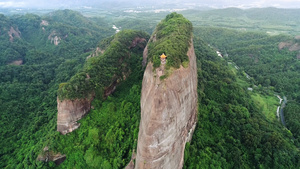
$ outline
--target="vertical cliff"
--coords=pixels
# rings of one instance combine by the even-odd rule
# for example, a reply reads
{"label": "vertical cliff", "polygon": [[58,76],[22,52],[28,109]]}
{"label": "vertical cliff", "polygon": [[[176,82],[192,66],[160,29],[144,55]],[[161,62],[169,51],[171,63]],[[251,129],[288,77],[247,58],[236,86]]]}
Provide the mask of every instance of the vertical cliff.
{"label": "vertical cliff", "polygon": [[90,99],[86,98],[84,99],[68,100],[68,99],[60,101],[58,97],[57,100],[57,108],[58,112],[57,123],[57,131],[59,131],[63,134],[65,134],[71,132],[79,127],[81,125],[80,124],[76,122],[84,116],[84,115],[90,111],[92,98]]}
{"label": "vertical cliff", "polygon": [[[165,52],[168,57],[167,64],[161,64],[157,67],[154,67],[153,62],[150,61],[147,65],[144,75],[142,86],[141,103],[141,119],[138,139],[137,154],[135,167],[136,169],[163,168],[168,168],[173,169],[178,168],[182,168],[183,164],[184,151],[186,142],[190,140],[196,124],[197,118],[197,73],[196,58],[192,41],[189,40],[189,46],[187,50],[188,65],[183,66],[181,65],[177,68],[169,67],[168,63],[171,57],[176,57],[169,54],[172,52]],[[158,43],[163,43],[163,38],[157,39]],[[153,36],[160,33],[158,29],[157,31]],[[188,37],[191,38],[191,33]],[[159,46],[157,44],[153,46]],[[146,54],[149,52],[143,52]],[[171,33],[170,35],[175,35]]]}

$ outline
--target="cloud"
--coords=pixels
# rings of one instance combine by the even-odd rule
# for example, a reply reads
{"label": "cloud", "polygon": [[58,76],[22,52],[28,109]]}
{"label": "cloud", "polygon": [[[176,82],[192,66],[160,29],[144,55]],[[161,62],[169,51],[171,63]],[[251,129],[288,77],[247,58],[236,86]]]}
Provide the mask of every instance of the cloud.
{"label": "cloud", "polygon": [[253,1],[248,0],[246,1],[239,1],[238,3],[241,5],[243,5],[251,7],[272,7],[289,8],[300,8],[300,0],[251,0]]}
{"label": "cloud", "polygon": [[102,6],[102,4],[112,3],[122,5],[133,6],[133,8],[137,4],[143,5],[148,4],[160,5],[165,4],[176,4],[178,5],[186,3],[194,3],[198,5],[205,6],[213,6],[221,8],[224,7],[240,7],[244,8],[255,7],[268,7],[273,6],[271,7],[290,8],[300,8],[300,0],[200,0],[202,1],[196,0],[151,0],[153,1],[145,0],[50,0],[52,1],[46,0],[0,0],[5,2],[0,2],[0,8],[15,7],[27,7],[31,8],[40,7],[44,8],[59,7],[65,7],[88,6]]}
{"label": "cloud", "polygon": [[13,7],[24,7],[25,3],[21,1],[20,2],[10,1],[6,1],[4,2],[0,2],[0,7],[6,8]]}

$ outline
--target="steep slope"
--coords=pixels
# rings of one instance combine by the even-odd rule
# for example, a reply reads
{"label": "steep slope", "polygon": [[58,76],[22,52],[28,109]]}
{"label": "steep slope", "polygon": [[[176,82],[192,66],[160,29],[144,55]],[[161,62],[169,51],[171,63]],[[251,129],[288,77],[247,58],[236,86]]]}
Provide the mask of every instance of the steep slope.
{"label": "steep slope", "polygon": [[[278,121],[271,120],[265,116],[265,113],[259,106],[251,96],[252,92],[247,90],[247,86],[244,85],[239,78],[241,77],[250,84],[254,82],[247,79],[240,68],[236,74],[229,66],[233,66],[227,63],[227,61],[216,55],[216,51],[200,39],[199,33],[207,36],[207,32],[195,30],[194,45],[197,58],[198,74],[198,85],[199,107],[198,116],[199,122],[198,122],[191,142],[186,145],[184,161],[184,168],[299,168],[299,150],[294,144],[293,138],[290,132],[284,128]],[[260,92],[262,96],[268,95],[262,89],[253,87],[253,92]],[[230,35],[229,39],[233,39]]]}
{"label": "steep slope", "polygon": [[98,50],[106,50],[102,55],[89,58],[84,70],[78,73],[73,77],[72,77],[68,83],[62,83],[58,91],[57,108],[58,108],[57,125],[57,130],[64,134],[71,132],[80,126],[75,122],[81,118],[91,109],[91,101],[96,97],[101,98],[106,97],[112,93],[115,90],[117,85],[128,77],[132,71],[130,68],[130,64],[129,60],[132,54],[145,47],[148,38],[146,33],[135,31],[128,30],[117,33],[114,37],[103,42],[108,42],[109,46],[108,48]]}
{"label": "steep slope", "polygon": [[[86,58],[102,38],[111,36],[114,33],[110,27],[99,27],[97,31],[88,29],[90,27],[83,26],[79,28],[63,22],[52,20],[48,20],[41,16],[32,14],[4,16],[1,13],[0,18],[0,115],[1,119],[0,126],[0,168],[40,168],[45,164],[36,160],[38,155],[48,142],[50,136],[56,133],[56,98],[57,89],[60,83],[67,81],[77,72],[81,69]],[[54,29],[59,35],[69,35],[64,39],[56,46],[47,38]],[[11,43],[10,39],[9,32],[14,39]],[[77,22],[76,18],[70,22]],[[16,31],[20,37],[15,36]]]}
{"label": "steep slope", "polygon": [[[197,102],[197,76],[196,57],[194,51],[193,43],[189,41],[191,37],[191,23],[181,15],[173,13],[166,17],[158,26],[149,44],[149,54],[151,55],[156,47],[165,42],[165,39],[177,39],[178,41],[174,41],[162,50],[168,57],[166,65],[162,62],[158,67],[153,67],[153,62],[149,62],[145,71],[142,85],[141,104],[141,120],[138,141],[136,163],[135,168],[181,168],[183,165],[184,150],[186,142],[190,140],[196,124]],[[178,48],[177,45],[182,40],[188,40],[182,44],[189,43],[188,50]],[[186,53],[187,59],[180,60],[176,54],[182,52],[182,50]],[[187,62],[189,65],[181,66],[182,62]],[[183,33],[179,33],[176,29],[180,29]],[[155,60],[157,56],[152,56],[152,60]],[[172,24],[172,30],[168,24]],[[150,48],[152,44],[155,48]],[[173,62],[171,61],[179,61],[180,62]],[[180,67],[175,68],[171,66]]]}
{"label": "steep slope", "polygon": [[[89,58],[84,70],[80,72],[89,71],[90,80],[98,83],[92,83],[89,87],[95,91],[89,91],[95,93],[93,102],[91,104],[93,108],[90,111],[85,117],[80,120],[80,128],[66,135],[63,135],[57,132],[56,137],[51,138],[51,142],[48,146],[50,151],[59,152],[66,155],[66,159],[58,168],[123,168],[129,161],[132,148],[136,146],[136,141],[138,137],[138,131],[140,115],[140,94],[144,69],[141,64],[143,51],[149,36],[141,32],[126,30],[128,31],[122,31],[112,37],[102,41],[98,46],[98,51],[106,50],[102,55]],[[85,95],[80,96],[77,92],[70,92],[73,90],[69,90],[65,95],[58,94],[61,96],[71,98],[71,96],[77,97],[77,100],[85,97],[89,93],[87,90]],[[83,80],[84,83],[78,83],[78,89],[84,89],[87,81]],[[123,72],[131,72],[123,77],[127,79],[118,79]],[[63,104],[67,100],[71,103],[71,99],[64,98]],[[112,93],[104,89],[115,89]],[[74,81],[70,80],[68,83],[75,85]],[[72,79],[78,78],[78,76],[74,76]],[[106,72],[113,74],[102,74]],[[117,79],[117,84],[113,82]],[[93,85],[97,84],[96,89]],[[109,68],[118,68],[112,70]],[[105,88],[109,85],[112,87]],[[104,96],[109,93],[109,96]],[[53,165],[53,162],[48,163]],[[106,85],[102,87],[99,85]]]}

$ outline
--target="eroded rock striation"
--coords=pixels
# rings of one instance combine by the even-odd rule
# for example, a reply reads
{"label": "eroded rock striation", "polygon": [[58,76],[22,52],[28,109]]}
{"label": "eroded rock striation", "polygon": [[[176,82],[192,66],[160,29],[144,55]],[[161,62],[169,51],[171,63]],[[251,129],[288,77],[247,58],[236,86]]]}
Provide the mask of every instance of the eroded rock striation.
{"label": "eroded rock striation", "polygon": [[166,70],[163,65],[153,70],[153,63],[149,62],[145,71],[142,85],[141,104],[141,119],[138,140],[136,163],[135,167],[136,169],[163,168],[169,168],[171,169],[182,168],[183,164],[184,151],[186,142],[190,141],[191,137],[196,125],[197,117],[197,73],[196,58],[192,41],[188,50],[189,64],[187,68],[181,67],[175,70],[165,79],[161,80],[160,77],[164,75]]}
{"label": "eroded rock striation", "polygon": [[92,98],[90,99],[87,98],[83,99],[78,99],[72,100],[66,99],[62,101],[60,101],[58,97],[57,100],[57,107],[58,111],[57,120],[57,131],[61,132],[62,134],[66,134],[76,129],[80,126],[80,123],[77,123],[77,121],[90,111]]}

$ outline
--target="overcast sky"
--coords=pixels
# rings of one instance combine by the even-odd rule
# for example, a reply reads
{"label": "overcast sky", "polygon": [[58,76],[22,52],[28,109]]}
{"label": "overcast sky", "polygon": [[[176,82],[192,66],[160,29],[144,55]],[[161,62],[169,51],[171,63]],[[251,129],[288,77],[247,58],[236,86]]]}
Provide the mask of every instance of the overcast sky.
{"label": "overcast sky", "polygon": [[250,7],[267,7],[290,8],[300,8],[300,0],[0,0],[0,7],[5,8],[11,7],[20,8],[25,7],[23,8],[28,8],[32,7],[33,8],[37,7],[42,8],[57,8],[85,6],[104,6],[105,4],[109,4],[113,3],[116,5],[121,5],[125,4],[128,6],[132,5],[134,7],[138,5],[161,5],[166,3],[168,4],[172,3],[177,4],[181,4],[194,3],[198,6],[206,6],[218,8],[233,7],[249,8]]}

